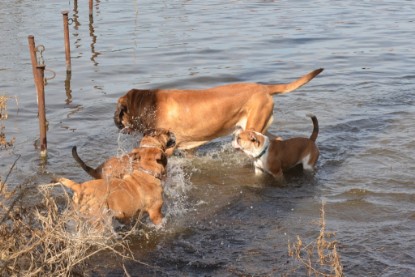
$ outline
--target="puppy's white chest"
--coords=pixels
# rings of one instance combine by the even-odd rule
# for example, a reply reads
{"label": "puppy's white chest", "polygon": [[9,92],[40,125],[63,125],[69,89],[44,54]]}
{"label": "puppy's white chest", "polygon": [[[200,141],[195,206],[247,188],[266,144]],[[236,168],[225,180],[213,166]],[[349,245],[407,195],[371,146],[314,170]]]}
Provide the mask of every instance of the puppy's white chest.
{"label": "puppy's white chest", "polygon": [[256,168],[264,169],[264,164],[262,160],[263,159],[256,159],[254,162],[255,169]]}
{"label": "puppy's white chest", "polygon": [[267,157],[268,153],[264,153],[266,154],[261,157],[261,158],[255,160],[253,164],[254,164],[255,172],[258,175],[263,173],[263,171],[267,171],[267,163],[266,165]]}

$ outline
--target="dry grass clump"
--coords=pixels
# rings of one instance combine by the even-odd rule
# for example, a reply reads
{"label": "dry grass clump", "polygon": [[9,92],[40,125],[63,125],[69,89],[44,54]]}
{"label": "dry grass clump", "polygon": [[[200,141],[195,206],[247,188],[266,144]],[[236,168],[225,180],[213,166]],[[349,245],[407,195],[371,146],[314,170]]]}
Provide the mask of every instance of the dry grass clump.
{"label": "dry grass clump", "polygon": [[5,127],[2,125],[0,125],[0,149],[4,148],[5,149],[9,147],[12,147],[15,141],[15,137],[14,136],[11,140],[7,141],[4,131]]}
{"label": "dry grass clump", "polygon": [[7,101],[10,99],[14,98],[16,102],[16,105],[18,105],[17,97],[12,97],[8,96],[0,95],[0,151],[3,147],[5,150],[8,146],[9,147],[13,146],[15,140],[14,136],[10,141],[7,141],[4,131],[5,127],[2,121],[7,119],[8,118],[7,107]]}
{"label": "dry grass clump", "polygon": [[[108,222],[104,230],[98,231],[94,229],[73,209],[68,204],[71,200],[69,195],[60,193],[62,200],[52,196],[55,190],[59,189],[54,184],[38,186],[30,186],[26,184],[9,192],[3,182],[0,187],[0,276],[83,276],[84,272],[88,272],[88,259],[99,252],[106,251],[122,259],[128,259],[137,262],[129,248],[129,238],[137,232],[135,227],[123,232],[113,232],[112,222]],[[27,202],[36,202],[33,198],[40,199],[39,203],[28,205]],[[30,194],[31,200],[27,199]]]}
{"label": "dry grass clump", "polygon": [[336,233],[326,231],[325,213],[324,204],[323,202],[320,214],[320,232],[316,240],[305,245],[299,236],[297,236],[297,241],[293,243],[288,243],[288,255],[293,258],[303,267],[307,270],[308,276],[327,276],[340,277],[344,276],[343,272],[343,268],[337,248],[337,242],[334,238]]}

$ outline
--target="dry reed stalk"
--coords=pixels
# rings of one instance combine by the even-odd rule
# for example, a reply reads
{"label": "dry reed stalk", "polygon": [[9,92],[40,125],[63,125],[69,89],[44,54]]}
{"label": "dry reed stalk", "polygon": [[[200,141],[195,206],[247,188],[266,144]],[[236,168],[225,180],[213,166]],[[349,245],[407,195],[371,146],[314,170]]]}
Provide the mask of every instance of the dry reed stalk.
{"label": "dry reed stalk", "polygon": [[293,243],[288,242],[288,255],[300,263],[307,271],[308,276],[319,276],[342,277],[344,276],[343,271],[343,267],[340,260],[340,256],[337,250],[337,240],[329,240],[335,237],[335,233],[326,231],[325,210],[325,205],[323,202],[320,212],[320,229],[319,236],[313,241],[305,245],[299,236],[297,236],[297,241]]}
{"label": "dry reed stalk", "polygon": [[[0,120],[2,121],[7,119],[8,118],[7,107],[7,101],[10,99],[15,99],[17,107],[18,105],[18,101],[16,96],[13,97],[9,96],[0,95]],[[7,141],[4,131],[5,127],[3,123],[1,123],[0,126],[0,151],[2,148],[5,149],[8,147],[12,147],[14,143],[15,139],[14,137],[9,141]]]}

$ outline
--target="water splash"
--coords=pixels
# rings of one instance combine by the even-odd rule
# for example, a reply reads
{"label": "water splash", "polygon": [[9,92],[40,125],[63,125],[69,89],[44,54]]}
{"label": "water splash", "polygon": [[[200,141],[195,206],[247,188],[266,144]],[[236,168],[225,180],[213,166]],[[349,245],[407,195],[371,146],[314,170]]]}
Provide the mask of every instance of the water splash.
{"label": "water splash", "polygon": [[189,207],[188,197],[188,193],[191,188],[190,175],[184,171],[182,164],[183,160],[173,158],[169,160],[167,168],[167,177],[164,183],[164,202],[166,211],[165,216],[169,219],[182,216],[188,211]]}

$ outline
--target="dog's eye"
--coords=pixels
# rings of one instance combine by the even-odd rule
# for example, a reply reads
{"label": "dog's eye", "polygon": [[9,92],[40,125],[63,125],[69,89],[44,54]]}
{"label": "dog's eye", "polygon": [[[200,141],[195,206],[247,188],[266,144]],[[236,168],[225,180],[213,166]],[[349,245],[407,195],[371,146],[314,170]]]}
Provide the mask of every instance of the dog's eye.
{"label": "dog's eye", "polygon": [[168,149],[169,148],[175,146],[175,141],[173,140],[169,140],[166,145]]}

